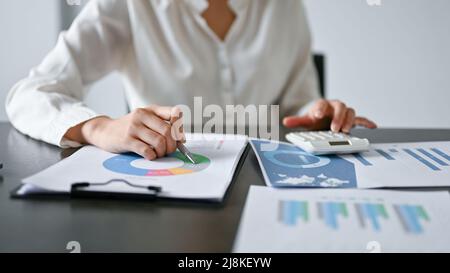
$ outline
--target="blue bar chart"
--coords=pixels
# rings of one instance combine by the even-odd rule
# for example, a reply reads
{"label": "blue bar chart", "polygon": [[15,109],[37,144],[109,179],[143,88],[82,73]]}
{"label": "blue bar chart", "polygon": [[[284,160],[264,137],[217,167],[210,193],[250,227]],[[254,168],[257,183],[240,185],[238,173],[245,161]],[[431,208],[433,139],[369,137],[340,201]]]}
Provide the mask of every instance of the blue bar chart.
{"label": "blue bar chart", "polygon": [[410,149],[403,149],[404,151],[412,157],[416,159],[423,164],[429,168],[434,171],[439,171],[440,169],[432,163],[421,156],[417,153]]}
{"label": "blue bar chart", "polygon": [[437,154],[441,156],[447,160],[450,161],[450,155],[447,154],[440,150],[441,149],[435,148],[430,149]]}
{"label": "blue bar chart", "polygon": [[348,213],[346,204],[341,202],[319,202],[318,204],[317,202],[318,213],[318,217],[323,221],[324,221],[327,226],[332,229],[336,230],[340,227],[339,226],[338,220],[339,216],[346,218],[348,217]]}
{"label": "blue bar chart", "polygon": [[380,149],[376,149],[374,150],[380,154],[380,155],[384,157],[388,160],[394,160],[396,159],[389,154],[390,153],[383,151],[385,150]]}
{"label": "blue bar chart", "polygon": [[308,203],[304,201],[279,201],[279,220],[286,225],[291,226],[296,226],[299,220],[303,220],[303,224],[308,222]]}
{"label": "blue bar chart", "polygon": [[389,217],[386,210],[385,206],[383,204],[363,203],[355,203],[355,209],[358,217],[358,221],[362,229],[371,226],[373,230],[377,231],[381,231],[381,224],[380,219],[388,219]]}
{"label": "blue bar chart", "polygon": [[[372,189],[277,189],[261,186],[252,186],[250,190],[233,249],[234,253],[323,253],[380,253],[450,253],[450,237],[446,235],[450,229],[450,215],[448,211],[450,200],[448,191],[419,191]],[[402,149],[407,147],[393,147],[379,146],[386,151],[391,148],[397,148],[399,153],[403,153]],[[447,152],[447,147],[438,147]]]}
{"label": "blue bar chart", "polygon": [[424,229],[421,223],[423,221],[429,222],[430,219],[424,208],[422,206],[410,205],[394,205],[394,208],[401,222],[402,226],[406,232],[416,234],[420,234],[424,232]]}
{"label": "blue bar chart", "polygon": [[[412,159],[421,165],[432,171],[439,171],[450,166],[450,156],[441,149],[435,148],[431,148],[420,147],[416,148],[405,148],[401,149],[393,148],[384,149],[378,148],[373,150],[374,154],[386,160],[395,162],[407,158]],[[374,166],[374,164],[370,159],[363,154],[354,154],[353,157],[361,164],[366,167]]]}
{"label": "blue bar chart", "polygon": [[427,157],[441,166],[449,166],[449,164],[448,164],[434,155],[430,152],[422,148],[420,148],[416,150],[420,151],[419,152]]}
{"label": "blue bar chart", "polygon": [[[394,222],[405,234],[416,235],[421,235],[425,230],[424,223],[431,222],[430,218],[424,207],[419,205],[399,204],[388,204],[368,202],[342,202],[324,201],[316,202],[289,200],[287,201],[279,201],[278,210],[278,222],[289,227],[299,227],[304,226],[310,222],[322,223],[327,229],[337,231],[342,229],[341,221],[346,221],[353,222],[359,229],[378,233],[383,232],[383,224]],[[392,214],[389,214],[389,208]],[[350,213],[350,208],[353,213]]]}
{"label": "blue bar chart", "polygon": [[368,161],[365,157],[358,153],[352,155],[363,165],[366,166],[373,166],[373,164]]}

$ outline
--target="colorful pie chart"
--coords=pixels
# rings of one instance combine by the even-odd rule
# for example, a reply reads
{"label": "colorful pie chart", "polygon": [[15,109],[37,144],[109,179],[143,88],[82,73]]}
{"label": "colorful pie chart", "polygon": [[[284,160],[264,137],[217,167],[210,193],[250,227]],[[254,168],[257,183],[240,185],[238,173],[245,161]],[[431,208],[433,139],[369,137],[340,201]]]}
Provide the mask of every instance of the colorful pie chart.
{"label": "colorful pie chart", "polygon": [[113,172],[122,174],[138,176],[150,176],[152,177],[182,175],[189,174],[205,170],[210,164],[210,159],[202,155],[197,154],[193,154],[195,161],[199,164],[192,164],[181,152],[176,152],[166,157],[153,161],[146,160],[136,154],[131,153],[118,155],[110,158],[103,162],[103,166],[107,169]]}

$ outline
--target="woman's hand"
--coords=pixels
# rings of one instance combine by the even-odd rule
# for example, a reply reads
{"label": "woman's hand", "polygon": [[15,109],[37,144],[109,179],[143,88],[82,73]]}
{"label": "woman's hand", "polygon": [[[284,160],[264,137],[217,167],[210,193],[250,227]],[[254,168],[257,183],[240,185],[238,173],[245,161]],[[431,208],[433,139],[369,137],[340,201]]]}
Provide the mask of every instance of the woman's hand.
{"label": "woman's hand", "polygon": [[65,138],[71,140],[84,144],[94,145],[104,150],[115,153],[132,152],[136,153],[149,160],[153,160],[159,158],[176,151],[177,147],[177,140],[184,142],[184,136],[180,122],[176,122],[179,128],[174,128],[171,123],[181,118],[181,111],[176,107],[163,107],[154,105],[149,107],[136,109],[131,113],[118,119],[112,119],[106,116],[98,117],[72,128],[66,133]]}
{"label": "woman's hand", "polygon": [[346,106],[345,104],[337,100],[327,100],[321,99],[314,104],[309,110],[307,115],[301,116],[294,116],[286,117],[283,121],[284,126],[289,128],[302,127],[312,130],[326,130],[331,128],[332,131],[337,132],[341,131],[348,134],[354,126],[362,126],[373,129],[378,126],[372,121],[366,118],[356,116],[355,110]]}

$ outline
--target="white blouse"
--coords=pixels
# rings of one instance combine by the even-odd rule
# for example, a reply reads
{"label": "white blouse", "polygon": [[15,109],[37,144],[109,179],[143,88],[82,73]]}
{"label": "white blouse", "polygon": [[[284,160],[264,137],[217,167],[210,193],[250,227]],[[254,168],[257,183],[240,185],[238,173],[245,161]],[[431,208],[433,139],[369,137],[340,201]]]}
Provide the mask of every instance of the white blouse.
{"label": "white blouse", "polygon": [[280,105],[281,114],[295,113],[308,103],[319,97],[317,79],[311,57],[311,39],[303,5],[300,0],[229,0],[230,8],[236,13],[236,19],[223,42],[209,27],[201,15],[208,7],[208,0],[91,0],[74,22],[70,29],[60,35],[56,46],[37,67],[31,70],[29,76],[15,85],[7,96],[6,109],[11,122],[19,131],[36,139],[64,147],[78,145],[62,139],[68,129],[82,122],[99,115],[84,105],[82,101],[90,85],[111,72],[118,72],[122,79],[130,109],[142,107],[152,104],[167,105],[181,104],[193,107],[195,97],[202,97],[203,105],[214,104],[221,106],[233,104],[252,105]]}

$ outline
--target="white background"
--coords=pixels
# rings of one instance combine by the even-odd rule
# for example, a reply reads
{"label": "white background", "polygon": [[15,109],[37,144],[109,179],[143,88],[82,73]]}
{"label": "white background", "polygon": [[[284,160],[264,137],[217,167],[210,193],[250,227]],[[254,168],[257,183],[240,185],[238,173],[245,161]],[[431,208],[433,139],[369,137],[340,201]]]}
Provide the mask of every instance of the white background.
{"label": "white background", "polygon": [[[450,9],[450,0],[382,0],[381,7],[369,7],[365,0],[305,0],[313,33],[315,50],[327,54],[327,89],[329,98],[339,98],[357,109],[360,113],[369,116],[384,127],[450,127],[450,51],[450,17],[447,13]],[[7,93],[14,83],[27,75],[30,68],[38,63],[55,44],[58,30],[61,24],[59,16],[61,0],[2,0],[0,4],[0,120],[7,120],[3,105]],[[99,112],[115,116],[125,113],[126,109],[119,80],[113,75],[95,85],[87,100],[89,105]]]}

